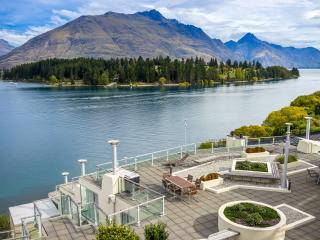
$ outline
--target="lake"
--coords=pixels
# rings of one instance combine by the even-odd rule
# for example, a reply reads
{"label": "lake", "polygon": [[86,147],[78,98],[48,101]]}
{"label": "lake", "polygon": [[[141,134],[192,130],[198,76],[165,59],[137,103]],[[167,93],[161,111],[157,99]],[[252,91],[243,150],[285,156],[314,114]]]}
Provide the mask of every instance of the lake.
{"label": "lake", "polygon": [[245,124],[259,124],[266,118],[267,114],[289,104],[297,95],[308,94],[320,89],[320,70],[301,70],[301,78],[292,80],[274,81],[261,83],[218,86],[214,88],[192,89],[183,89],[173,88],[163,89],[151,88],[131,89],[75,88],[68,88],[58,89],[35,84],[0,82],[0,159],[1,167],[0,212],[6,210],[8,206],[29,202],[37,198],[46,197],[47,192],[54,190],[54,186],[63,181],[61,171],[69,171],[73,177],[80,174],[80,168],[77,159],[84,158],[88,160],[87,170],[94,170],[96,164],[111,161],[111,147],[105,142],[110,139],[120,139],[119,157],[132,156],[184,144],[184,120],[187,120],[187,143],[196,142],[211,138],[222,138],[233,129]]}

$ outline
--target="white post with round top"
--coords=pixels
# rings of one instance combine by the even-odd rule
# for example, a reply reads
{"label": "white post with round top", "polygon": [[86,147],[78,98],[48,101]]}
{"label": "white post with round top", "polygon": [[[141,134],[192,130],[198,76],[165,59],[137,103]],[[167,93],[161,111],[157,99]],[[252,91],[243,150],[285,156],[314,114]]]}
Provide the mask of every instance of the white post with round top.
{"label": "white post with round top", "polygon": [[86,165],[87,160],[85,159],[79,159],[78,162],[80,163],[81,169],[81,175],[84,176],[85,176],[86,172],[85,163]]}
{"label": "white post with round top", "polygon": [[117,145],[118,145],[120,141],[118,140],[109,140],[108,143],[111,144],[112,148],[112,160],[113,174],[116,174],[118,168],[117,151]]}
{"label": "white post with round top", "polygon": [[64,183],[67,184],[68,182],[68,178],[69,172],[62,172],[62,176],[64,176]]}

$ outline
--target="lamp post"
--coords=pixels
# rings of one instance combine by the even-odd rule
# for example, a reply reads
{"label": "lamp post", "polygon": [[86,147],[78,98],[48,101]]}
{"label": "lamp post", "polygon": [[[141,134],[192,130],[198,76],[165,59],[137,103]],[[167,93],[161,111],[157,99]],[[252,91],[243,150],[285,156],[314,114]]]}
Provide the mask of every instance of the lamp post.
{"label": "lamp post", "polygon": [[281,186],[283,187],[281,188],[286,188],[287,186],[287,168],[289,152],[290,140],[290,128],[292,124],[293,123],[286,123],[287,127],[287,133],[286,131],[287,136],[285,148],[285,151],[284,166],[282,180]]}
{"label": "lamp post", "polygon": [[309,140],[310,139],[310,135],[311,121],[312,117],[305,117],[305,118],[307,122],[306,127],[306,139]]}
{"label": "lamp post", "polygon": [[184,123],[184,131],[185,129],[184,134],[184,138],[185,152],[186,152],[187,137],[187,120],[185,120]]}

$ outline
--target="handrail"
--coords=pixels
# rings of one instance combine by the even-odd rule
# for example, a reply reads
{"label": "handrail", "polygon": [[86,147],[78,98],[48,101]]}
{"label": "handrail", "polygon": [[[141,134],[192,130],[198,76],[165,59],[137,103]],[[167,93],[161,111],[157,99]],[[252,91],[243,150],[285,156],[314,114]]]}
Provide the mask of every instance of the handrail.
{"label": "handrail", "polygon": [[129,179],[123,177],[119,177],[126,181],[130,182],[130,183],[135,185],[139,187],[143,187],[142,188],[154,193],[157,195],[163,196],[162,194],[152,189],[145,186],[132,181]]}
{"label": "handrail", "polygon": [[161,199],[165,198],[165,196],[161,196],[161,197],[156,198],[145,202],[143,203],[138,204],[134,206],[127,208],[123,210],[118,211],[114,213],[107,215],[109,219],[114,216],[119,214],[123,212],[127,212],[128,211],[139,207],[142,206],[146,205],[152,202],[154,202]]}
{"label": "handrail", "polygon": [[[184,151],[185,151],[187,147],[194,146],[195,146],[195,152],[196,154],[197,146],[204,142],[210,141],[214,142],[218,142],[222,140],[225,141],[227,140],[225,139],[216,140],[212,139],[208,139],[203,141],[202,141],[174,147],[161,150],[148,153],[144,154],[137,155],[132,157],[126,157],[119,160],[118,159],[118,163],[127,162],[130,160],[136,159],[140,157],[148,156],[149,155],[154,157],[150,159],[141,160],[129,163],[122,165],[122,167],[124,167],[141,163],[152,161],[161,157],[157,156],[153,156],[159,153],[168,152],[170,152],[170,150],[177,150]],[[104,166],[112,163],[110,162],[104,162],[106,163],[97,164],[96,167],[96,171],[92,173],[87,174],[84,176],[90,176],[96,174],[97,174],[98,171],[103,170],[110,170],[108,169],[103,169],[103,165]],[[271,139],[282,138],[286,136],[271,136],[269,137],[251,138],[247,138],[248,141],[252,140]],[[70,184],[74,184],[75,180],[76,181],[82,176],[72,177],[72,182],[61,184],[56,186],[57,189],[60,186],[62,186]],[[222,149],[227,147],[218,147],[214,149]],[[229,149],[236,148],[238,147],[229,147]],[[264,143],[260,143],[260,145],[266,144]],[[179,151],[176,153],[178,154],[180,152]]]}

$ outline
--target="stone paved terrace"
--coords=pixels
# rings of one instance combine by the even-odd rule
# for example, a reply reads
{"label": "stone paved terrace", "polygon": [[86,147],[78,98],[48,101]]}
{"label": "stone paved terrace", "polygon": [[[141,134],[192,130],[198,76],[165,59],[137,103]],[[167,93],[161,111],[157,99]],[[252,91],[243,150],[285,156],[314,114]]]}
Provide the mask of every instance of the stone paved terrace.
{"label": "stone paved terrace", "polygon": [[43,228],[47,236],[43,238],[49,240],[74,240],[72,239],[81,240],[94,240],[95,238],[95,234],[96,230],[91,226],[87,225],[80,228],[79,227],[75,227],[73,223],[66,217],[57,217],[59,218],[55,218],[47,220],[43,222]]}
{"label": "stone paved terrace", "polygon": [[[166,195],[166,203],[165,201],[166,215],[160,219],[167,224],[170,235],[170,239],[181,239],[185,240],[206,238],[211,234],[218,231],[218,218],[217,213],[220,206],[226,202],[238,200],[249,200],[260,201],[275,206],[285,203],[315,216],[317,220],[287,232],[286,239],[291,240],[296,239],[313,240],[320,239],[320,185],[316,185],[314,182],[308,181],[306,172],[296,174],[289,177],[292,182],[292,193],[284,193],[243,189],[230,191],[218,194],[205,191],[199,191],[194,200],[183,200],[175,199],[169,194],[163,191],[161,184],[162,173],[169,170],[160,165],[151,167],[146,165],[139,167],[137,171],[140,175],[142,184],[147,186]],[[301,158],[313,164],[320,165],[320,155],[315,155],[296,154]],[[134,227],[135,229],[142,237],[143,233],[143,228]],[[151,223],[158,220],[150,220]],[[276,150],[280,151],[280,148]],[[142,223],[147,224],[148,222]]]}

